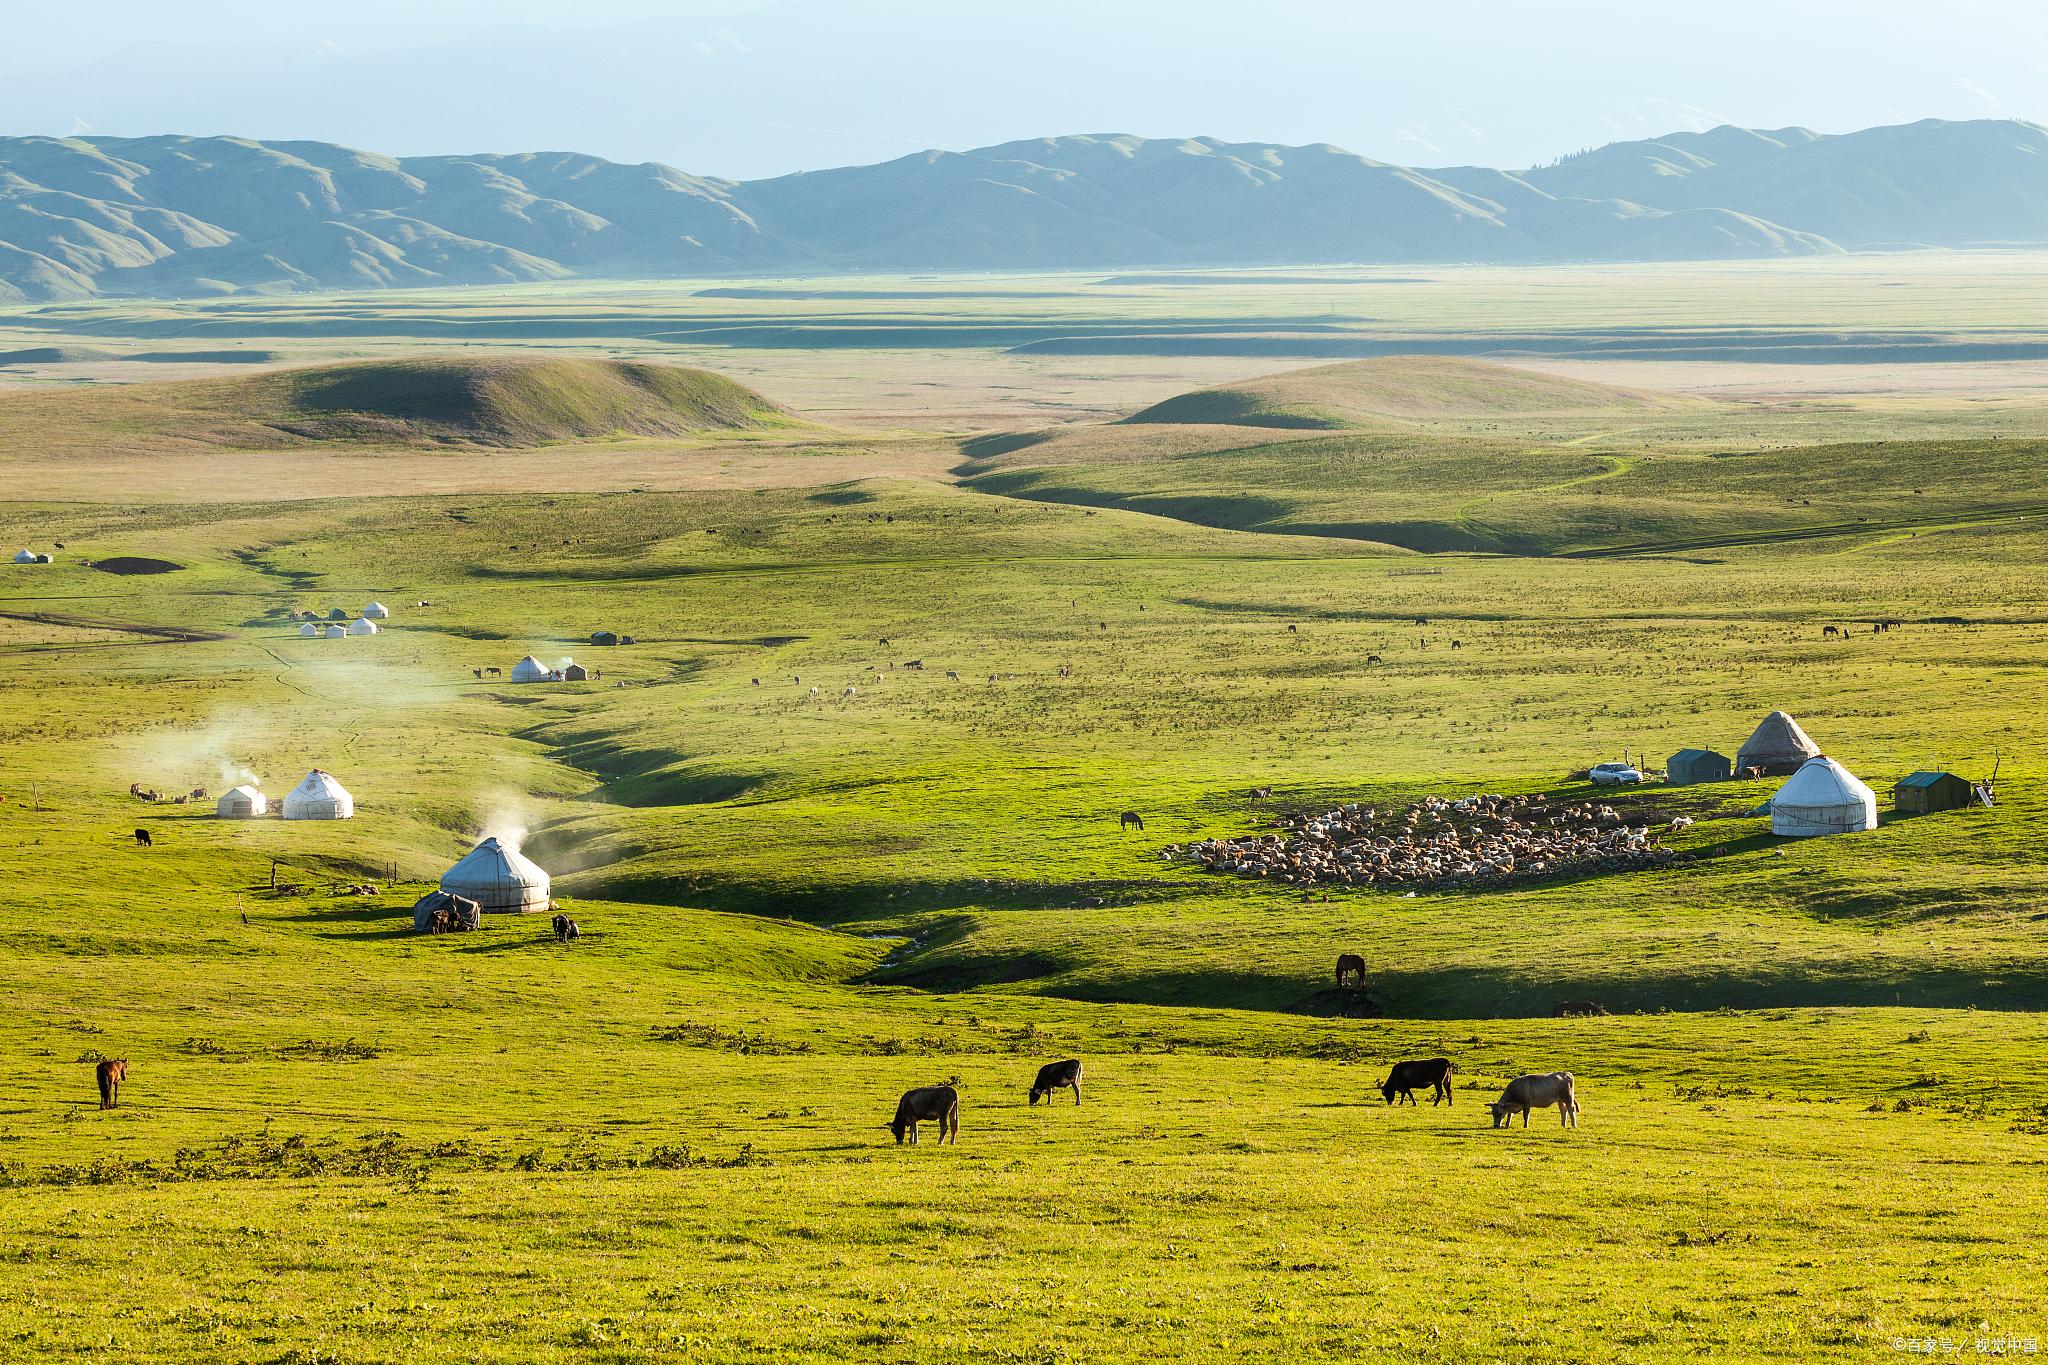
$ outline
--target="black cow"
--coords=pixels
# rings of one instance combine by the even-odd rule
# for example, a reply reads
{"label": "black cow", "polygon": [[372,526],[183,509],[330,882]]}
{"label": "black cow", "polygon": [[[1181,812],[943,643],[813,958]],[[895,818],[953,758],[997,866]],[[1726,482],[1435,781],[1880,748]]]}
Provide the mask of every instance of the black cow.
{"label": "black cow", "polygon": [[1082,1062],[1076,1058],[1046,1064],[1040,1068],[1029,1092],[1029,1103],[1035,1106],[1043,1097],[1050,1107],[1052,1093],[1059,1088],[1071,1088],[1077,1105],[1081,1102],[1080,1082],[1082,1075]]}
{"label": "black cow", "polygon": [[935,1121],[939,1124],[940,1143],[944,1144],[949,1136],[957,1146],[959,1100],[956,1090],[952,1086],[917,1087],[902,1094],[894,1119],[889,1126],[898,1144],[918,1145],[918,1124],[922,1121]]}
{"label": "black cow", "polygon": [[1417,1104],[1413,1091],[1422,1088],[1433,1088],[1432,1106],[1438,1103],[1454,1103],[1450,1078],[1456,1067],[1448,1058],[1402,1061],[1394,1065],[1388,1079],[1381,1087],[1383,1097],[1389,1105],[1398,1103],[1397,1096],[1404,1098],[1412,1105]]}

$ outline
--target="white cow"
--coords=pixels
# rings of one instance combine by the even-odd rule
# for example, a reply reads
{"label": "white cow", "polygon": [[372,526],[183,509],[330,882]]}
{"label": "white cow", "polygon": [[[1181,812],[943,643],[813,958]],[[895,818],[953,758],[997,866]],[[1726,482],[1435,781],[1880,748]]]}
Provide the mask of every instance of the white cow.
{"label": "white cow", "polygon": [[1575,1094],[1574,1078],[1571,1073],[1554,1073],[1525,1075],[1510,1082],[1499,1099],[1489,1106],[1495,1129],[1509,1123],[1516,1112],[1521,1113],[1526,1129],[1532,1108],[1557,1106],[1562,1126],[1576,1127],[1579,1107]]}

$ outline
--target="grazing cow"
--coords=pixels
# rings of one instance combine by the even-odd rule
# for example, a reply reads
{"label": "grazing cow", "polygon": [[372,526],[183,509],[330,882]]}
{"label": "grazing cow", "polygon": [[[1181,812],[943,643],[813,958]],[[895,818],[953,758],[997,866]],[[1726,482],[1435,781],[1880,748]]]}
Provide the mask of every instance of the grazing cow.
{"label": "grazing cow", "polygon": [[1270,786],[1263,786],[1252,789],[1250,794],[1253,799],[1265,799],[1270,798],[1272,794],[1272,790]]}
{"label": "grazing cow", "polygon": [[431,915],[429,932],[433,934],[444,934],[454,931],[454,919],[452,911],[445,909],[434,910]]}
{"label": "grazing cow", "polygon": [[1081,1102],[1080,1082],[1082,1075],[1082,1062],[1076,1058],[1042,1065],[1028,1093],[1029,1104],[1035,1106],[1043,1097],[1050,1107],[1052,1093],[1059,1088],[1071,1088],[1077,1105]]}
{"label": "grazing cow", "polygon": [[857,697],[857,687],[852,684],[848,684],[844,689],[841,695],[842,700],[849,700]]}
{"label": "grazing cow", "polygon": [[502,669],[498,667],[487,667],[484,672],[489,676],[497,677],[502,675]]}
{"label": "grazing cow", "polygon": [[1298,633],[1298,627],[1294,624],[1289,624],[1288,629],[1289,633]]}
{"label": "grazing cow", "polygon": [[1134,826],[1142,833],[1145,828],[1144,820],[1139,814],[1133,811],[1126,810],[1119,815],[1120,832]]}
{"label": "grazing cow", "polygon": [[96,1067],[96,1077],[100,1100],[100,1108],[104,1110],[119,1107],[118,1094],[120,1085],[124,1081],[128,1065],[126,1059],[101,1060]]}
{"label": "grazing cow", "polygon": [[1604,1016],[1609,1014],[1608,1010],[1596,1002],[1590,1001],[1559,1001],[1553,1010],[1553,1017]]}
{"label": "grazing cow", "polygon": [[759,687],[761,684],[760,679],[756,677],[751,680],[752,686]]}
{"label": "grazing cow", "polygon": [[919,1140],[919,1122],[936,1121],[939,1125],[941,1145],[945,1143],[949,1135],[957,1146],[959,1098],[953,1086],[931,1086],[911,1089],[902,1095],[894,1118],[889,1126],[898,1144],[917,1145]]}
{"label": "grazing cow", "polygon": [[552,917],[551,923],[557,940],[564,943],[576,941],[580,938],[580,927],[565,915],[558,913]]}
{"label": "grazing cow", "polygon": [[1510,1082],[1499,1099],[1489,1106],[1495,1129],[1508,1124],[1515,1113],[1521,1113],[1526,1128],[1533,1108],[1557,1106],[1561,1125],[1576,1127],[1580,1107],[1575,1094],[1574,1078],[1570,1072],[1553,1073],[1525,1075]]}
{"label": "grazing cow", "polygon": [[960,682],[960,674],[955,670],[946,670],[946,677],[949,681]]}
{"label": "grazing cow", "polygon": [[484,675],[482,668],[473,668],[472,670],[473,676],[480,681]]}
{"label": "grazing cow", "polygon": [[202,786],[192,789],[188,794],[189,800],[204,800],[208,798],[209,794],[208,789]]}
{"label": "grazing cow", "polygon": [[1450,649],[1457,650],[1461,648],[1461,641],[1457,639],[1453,639],[1450,643]]}
{"label": "grazing cow", "polygon": [[1837,626],[1831,624],[1824,627],[1823,632],[1823,638],[1841,636],[1841,633]]}
{"label": "grazing cow", "polygon": [[1366,964],[1363,956],[1353,953],[1343,953],[1336,960],[1336,988],[1343,989],[1347,975],[1355,975],[1357,988],[1363,990],[1366,984]]}
{"label": "grazing cow", "polygon": [[133,839],[138,846],[144,848],[153,847],[152,837],[148,829],[136,828],[133,832]]}
{"label": "grazing cow", "polygon": [[1397,1095],[1415,1106],[1414,1090],[1427,1087],[1434,1089],[1432,1104],[1454,1103],[1450,1078],[1457,1068],[1449,1059],[1440,1057],[1434,1059],[1402,1061],[1394,1065],[1389,1077],[1380,1088],[1384,1099],[1390,1105],[1398,1103]]}

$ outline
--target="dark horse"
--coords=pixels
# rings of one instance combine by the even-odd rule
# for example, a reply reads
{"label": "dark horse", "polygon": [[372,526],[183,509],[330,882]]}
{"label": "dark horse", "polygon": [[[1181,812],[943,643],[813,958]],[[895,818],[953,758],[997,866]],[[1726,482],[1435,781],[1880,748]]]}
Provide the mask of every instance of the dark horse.
{"label": "dark horse", "polygon": [[1344,953],[1337,958],[1335,974],[1336,986],[1340,990],[1344,987],[1347,974],[1355,974],[1357,989],[1364,989],[1366,982],[1366,963],[1362,956],[1351,953]]}
{"label": "dark horse", "polygon": [[939,1125],[941,1145],[950,1137],[957,1146],[959,1100],[956,1090],[950,1086],[919,1087],[905,1092],[901,1098],[894,1118],[889,1126],[898,1144],[918,1145],[918,1124],[922,1121],[936,1121]]}
{"label": "dark horse", "polygon": [[1137,812],[1126,810],[1119,815],[1120,831],[1135,826],[1139,831],[1143,832],[1145,828],[1144,820]]}
{"label": "dark horse", "polygon": [[1050,1107],[1052,1093],[1059,1088],[1071,1088],[1077,1105],[1081,1102],[1080,1082],[1082,1075],[1082,1062],[1076,1058],[1043,1065],[1040,1069],[1028,1093],[1029,1104],[1035,1106],[1043,1097]]}
{"label": "dark horse", "polygon": [[104,1110],[118,1107],[118,1089],[126,1074],[127,1063],[125,1059],[99,1061],[95,1071],[100,1098],[100,1108]]}

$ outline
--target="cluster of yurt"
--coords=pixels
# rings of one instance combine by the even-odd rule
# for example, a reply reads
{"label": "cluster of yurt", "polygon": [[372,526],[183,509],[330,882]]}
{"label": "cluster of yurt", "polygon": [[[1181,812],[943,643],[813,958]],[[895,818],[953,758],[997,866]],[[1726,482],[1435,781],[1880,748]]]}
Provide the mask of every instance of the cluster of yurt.
{"label": "cluster of yurt", "polygon": [[355,812],[353,797],[331,774],[316,768],[284,798],[282,813],[285,820],[338,820],[352,818]]}
{"label": "cluster of yurt", "polygon": [[1777,776],[1789,779],[1758,813],[1769,812],[1774,834],[1789,837],[1808,837],[1864,831],[1877,827],[1876,797],[1870,788],[1839,762],[1826,756],[1789,713],[1774,710],[1761,721],[1733,759],[1712,749],[1685,748],[1672,755],[1665,768],[1669,786],[1724,781],[1736,776]]}
{"label": "cluster of yurt", "polygon": [[332,608],[325,615],[324,620],[329,623],[323,626],[319,614],[311,612],[306,613],[307,620],[299,628],[299,636],[307,638],[342,638],[380,634],[382,629],[377,623],[390,617],[390,610],[382,602],[372,601],[354,618],[343,608]]}
{"label": "cluster of yurt", "polygon": [[250,784],[242,784],[234,787],[221,795],[216,802],[216,817],[226,819],[246,819],[262,817],[268,813],[269,806],[268,799],[260,789]]}
{"label": "cluster of yurt", "polygon": [[561,668],[551,668],[532,655],[527,655],[518,661],[510,671],[510,681],[518,683],[587,681],[593,676],[592,672],[581,665],[565,659]]}
{"label": "cluster of yurt", "polygon": [[18,551],[13,558],[13,562],[18,565],[33,565],[40,564],[45,565],[53,563],[53,556],[47,553],[40,553],[24,548]]}

